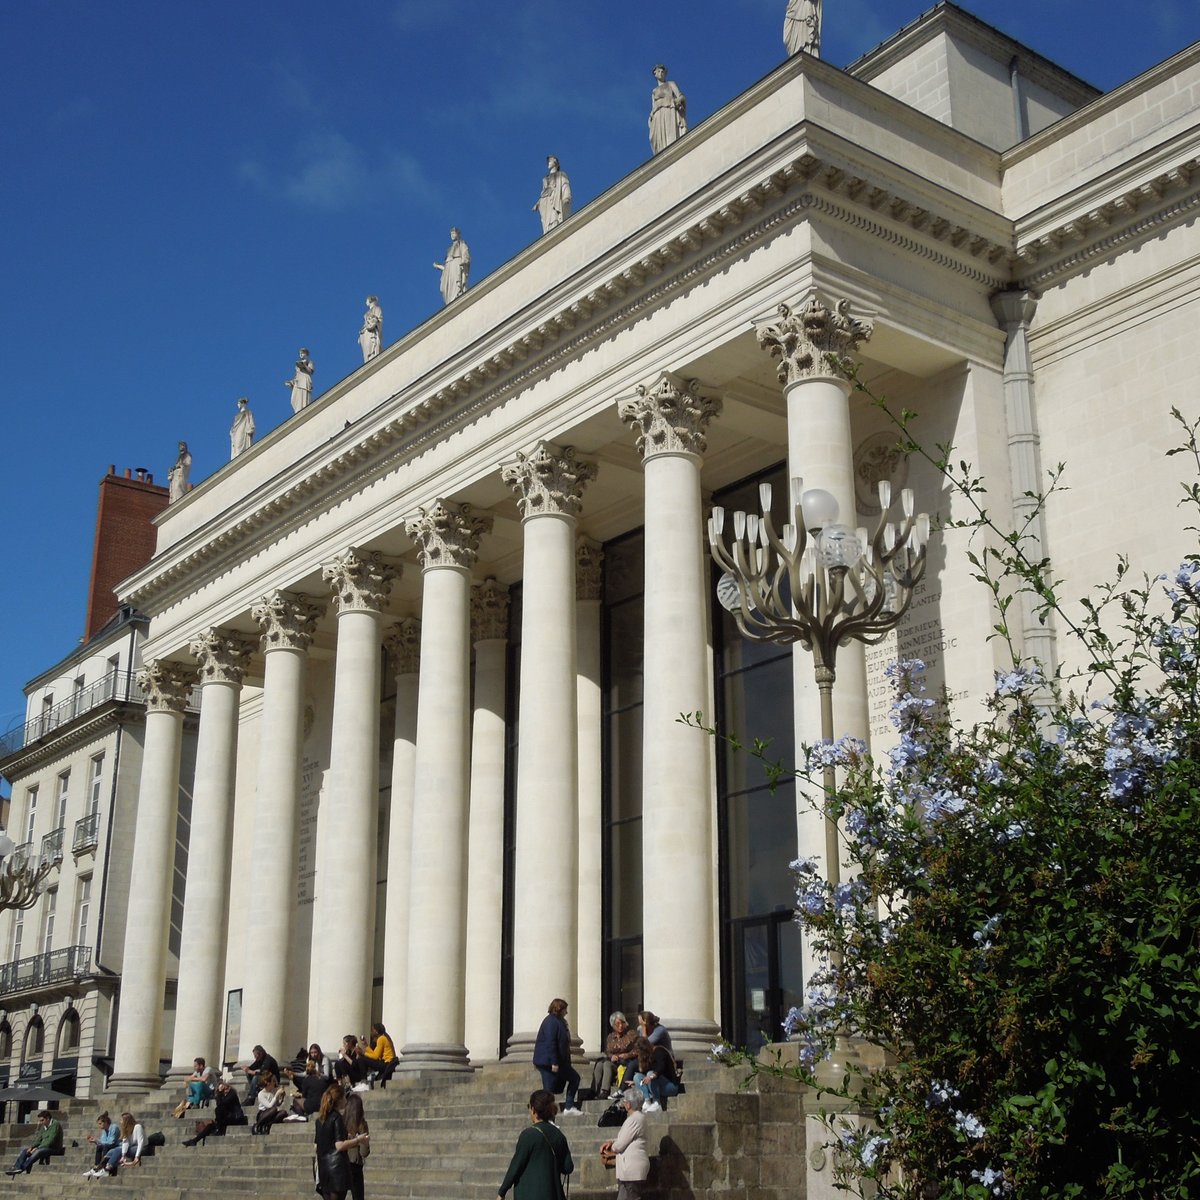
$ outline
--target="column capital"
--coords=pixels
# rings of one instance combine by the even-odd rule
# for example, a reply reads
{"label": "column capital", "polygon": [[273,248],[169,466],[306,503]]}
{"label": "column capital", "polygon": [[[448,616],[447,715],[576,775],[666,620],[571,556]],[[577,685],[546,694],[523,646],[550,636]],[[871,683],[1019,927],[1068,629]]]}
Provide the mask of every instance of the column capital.
{"label": "column capital", "polygon": [[383,637],[383,645],[395,665],[396,676],[417,674],[419,672],[421,623],[419,619],[414,617],[406,617],[392,626]]}
{"label": "column capital", "polygon": [[543,440],[528,453],[517,453],[515,459],[502,467],[501,477],[517,496],[518,507],[523,518],[546,515],[577,516],[582,506],[583,487],[597,475],[596,464],[577,458],[574,447],[561,447]]}
{"label": "column capital", "polygon": [[777,377],[784,384],[831,376],[845,376],[850,365],[849,358],[873,333],[874,323],[849,316],[849,300],[842,299],[831,311],[812,293],[797,312],[785,303],[779,305],[777,320],[757,327],[757,338],[761,347],[780,360]]}
{"label": "column capital", "polygon": [[471,597],[471,620],[472,642],[487,640],[507,640],[510,602],[510,591],[493,577],[489,577],[473,587]]}
{"label": "column capital", "polygon": [[390,562],[377,552],[371,552],[350,548],[322,567],[322,578],[331,585],[335,610],[339,614],[349,612],[366,612],[379,613],[386,602],[393,584],[400,574],[399,565]]}
{"label": "column capital", "polygon": [[637,430],[636,446],[644,461],[661,453],[702,455],[706,448],[706,433],[709,422],[722,411],[722,401],[717,397],[702,392],[699,381],[685,379],[671,372],[662,371],[652,383],[637,385],[637,397],[618,401],[618,415],[621,420]]}
{"label": "column capital", "polygon": [[159,660],[149,660],[137,673],[137,683],[144,695],[148,712],[167,712],[182,713],[186,707],[195,679],[194,673],[184,664]]}
{"label": "column capital", "polygon": [[213,682],[241,685],[254,645],[251,639],[213,627],[194,636],[189,645],[189,653],[197,660],[199,681],[203,684]]}
{"label": "column capital", "polygon": [[1029,290],[1006,290],[995,293],[990,299],[990,304],[998,323],[1007,330],[1016,327],[1027,327],[1032,323],[1040,297],[1037,293]]}
{"label": "column capital", "polygon": [[456,504],[439,498],[427,507],[419,507],[417,515],[406,520],[405,531],[418,545],[423,570],[444,567],[471,568],[477,560],[480,538],[492,528],[493,520],[490,515],[477,515],[469,504]]}
{"label": "column capital", "polygon": [[576,541],[576,597],[578,601],[594,601],[602,599],[602,579],[603,550],[602,544],[581,534]]}
{"label": "column capital", "polygon": [[324,613],[324,606],[305,595],[275,590],[264,597],[260,603],[252,607],[251,614],[262,630],[261,643],[264,652],[279,649],[307,650],[311,644],[317,622]]}

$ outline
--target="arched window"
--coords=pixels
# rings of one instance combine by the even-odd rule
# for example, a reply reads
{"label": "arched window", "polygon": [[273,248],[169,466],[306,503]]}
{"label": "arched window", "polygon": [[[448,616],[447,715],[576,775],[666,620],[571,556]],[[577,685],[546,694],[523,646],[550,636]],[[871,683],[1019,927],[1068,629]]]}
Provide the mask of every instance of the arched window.
{"label": "arched window", "polygon": [[0,1024],[0,1061],[6,1060],[10,1058],[12,1053],[12,1029],[6,1018]]}
{"label": "arched window", "polygon": [[56,1057],[69,1057],[77,1054],[80,1046],[80,1019],[78,1013],[73,1008],[69,1008],[63,1016],[59,1026],[57,1041]]}
{"label": "arched window", "polygon": [[22,1064],[40,1060],[44,1052],[45,1033],[42,1018],[35,1015],[30,1021],[26,1029],[23,1047]]}

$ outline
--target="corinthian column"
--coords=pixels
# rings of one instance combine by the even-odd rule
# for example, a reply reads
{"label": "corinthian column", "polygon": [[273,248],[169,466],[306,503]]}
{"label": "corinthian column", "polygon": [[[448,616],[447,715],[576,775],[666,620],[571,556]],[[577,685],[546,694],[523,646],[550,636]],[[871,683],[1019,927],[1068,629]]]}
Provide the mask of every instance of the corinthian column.
{"label": "corinthian column", "polygon": [[221,1061],[220,1037],[224,1007],[224,976],[229,902],[232,824],[236,766],[240,688],[254,643],[236,634],[211,629],[194,637],[188,649],[197,661],[201,695],[186,888],[179,958],[179,977],[183,984],[178,988],[171,1075],[187,1075],[197,1054],[214,1064]]}
{"label": "corinthian column", "polygon": [[396,707],[391,782],[384,957],[383,1009],[382,1018],[389,1027],[396,1047],[403,1046],[406,1040],[407,969],[418,688],[421,623],[411,616],[395,624],[385,637],[384,644],[394,668],[396,684]]}
{"label": "corinthian column", "polygon": [[403,1048],[402,1070],[463,1070],[469,1067],[464,1037],[464,1004],[468,787],[470,744],[470,571],[476,562],[480,537],[491,528],[491,518],[474,514],[470,507],[438,500],[406,522],[406,531],[420,548],[423,573],[421,653],[414,794],[406,1042]]}
{"label": "corinthian column", "polygon": [[[846,373],[854,364],[851,357],[872,334],[873,324],[850,317],[845,299],[831,310],[812,295],[798,312],[780,304],[777,320],[759,327],[758,343],[776,358],[787,407],[789,478],[802,478],[804,489],[822,488],[833,494],[839,506],[839,523],[857,527],[849,398],[852,387]],[[866,739],[870,736],[864,647],[856,640],[839,648],[834,693],[835,737],[847,733]],[[793,650],[793,680],[795,747],[817,742],[821,738],[820,703],[811,653],[796,645]],[[826,857],[826,824],[820,804],[798,805],[798,854],[824,861]],[[802,957],[804,978],[809,979],[820,963],[805,936]],[[820,801],[819,793],[810,795],[810,800]]]}
{"label": "corinthian column", "polygon": [[121,976],[120,1005],[112,1081],[125,1092],[159,1087],[163,1014],[177,816],[183,715],[194,679],[193,673],[180,664],[152,660],[137,674],[138,683],[146,701],[145,736],[134,839]]}
{"label": "corinthian column", "polygon": [[346,1030],[364,1031],[370,1023],[373,979],[378,848],[378,788],[381,675],[381,612],[398,572],[378,554],[350,549],[322,569],[323,578],[331,585],[337,617],[337,639],[328,794],[329,814],[322,856],[324,875],[318,885],[316,923],[323,950],[336,945],[337,970],[321,971],[313,1034],[327,1045],[335,1045]]}
{"label": "corinthian column", "polygon": [[602,547],[598,543],[580,535],[576,542],[576,617],[578,765],[578,929],[577,998],[574,1007],[576,1031],[582,1038],[587,1055],[603,1050],[602,981],[602,879],[603,843],[602,792],[603,771],[601,738],[602,730],[601,650]]}
{"label": "corinthian column", "polygon": [[274,591],[250,611],[262,631],[261,642],[265,665],[257,782],[253,826],[254,846],[267,849],[273,862],[279,863],[283,881],[272,903],[251,903],[246,910],[247,931],[240,1056],[248,1060],[252,1046],[262,1044],[272,1054],[284,1053],[288,1042],[287,1003],[295,982],[290,975],[295,905],[295,865],[297,858],[297,807],[299,802],[306,659],[317,621],[325,609],[305,596]]}
{"label": "corinthian column", "polygon": [[703,524],[700,471],[706,428],[722,408],[720,400],[703,394],[697,384],[664,371],[650,386],[639,386],[637,397],[618,403],[619,418],[636,429],[645,475],[645,558],[643,694],[643,962],[645,1002],[661,1015],[677,1050],[708,1051],[717,1032],[713,919],[713,796],[708,735],[678,722],[679,714],[713,710],[709,678],[706,592],[709,579],[701,532]]}
{"label": "corinthian column", "polygon": [[527,1057],[548,1003],[557,996],[575,1002],[577,962],[578,849],[578,788],[575,593],[575,537],[583,487],[596,475],[596,466],[576,459],[574,450],[543,443],[502,468],[502,478],[516,494],[523,521],[524,542],[516,804],[516,850],[513,931],[514,1032],[507,1047],[509,1056]]}
{"label": "corinthian column", "polygon": [[474,1062],[500,1058],[501,957],[503,902],[506,708],[506,660],[508,645],[509,591],[492,577],[473,588],[471,620],[475,657],[468,849],[469,878],[467,899],[465,1040]]}

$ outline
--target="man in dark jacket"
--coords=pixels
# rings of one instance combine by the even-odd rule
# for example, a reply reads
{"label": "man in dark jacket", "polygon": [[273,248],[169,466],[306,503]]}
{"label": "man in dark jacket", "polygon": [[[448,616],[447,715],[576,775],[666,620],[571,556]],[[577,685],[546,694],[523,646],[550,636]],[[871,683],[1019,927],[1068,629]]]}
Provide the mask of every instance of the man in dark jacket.
{"label": "man in dark jacket", "polygon": [[277,1061],[260,1045],[256,1045],[253,1049],[253,1057],[251,1062],[243,1068],[248,1080],[248,1089],[244,1101],[246,1105],[254,1104],[259,1090],[261,1077],[268,1071],[277,1079],[281,1077]]}
{"label": "man in dark jacket", "polygon": [[556,997],[551,1003],[538,1031],[534,1049],[533,1062],[541,1074],[543,1089],[557,1095],[565,1091],[563,1115],[582,1116],[582,1111],[577,1104],[576,1097],[580,1082],[580,1075],[571,1065],[569,1028],[565,1019],[568,1006],[565,1000]]}

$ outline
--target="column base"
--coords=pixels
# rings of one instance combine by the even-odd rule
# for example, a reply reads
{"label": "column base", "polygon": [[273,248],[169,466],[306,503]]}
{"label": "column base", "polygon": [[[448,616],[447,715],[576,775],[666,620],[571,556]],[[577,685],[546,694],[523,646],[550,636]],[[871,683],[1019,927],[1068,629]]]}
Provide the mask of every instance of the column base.
{"label": "column base", "polygon": [[533,1052],[536,1041],[536,1031],[530,1032],[520,1032],[510,1035],[502,1056],[502,1061],[508,1062],[521,1061],[532,1063]]}
{"label": "column base", "polygon": [[674,1018],[665,1016],[660,1018],[660,1022],[667,1030],[671,1038],[672,1048],[677,1057],[690,1056],[702,1056],[707,1057],[711,1054],[713,1045],[720,1039],[720,1031],[718,1025],[710,1019],[696,1018]]}
{"label": "column base", "polygon": [[473,1070],[469,1058],[467,1049],[463,1044],[445,1043],[410,1043],[403,1046],[397,1070],[401,1072],[434,1071],[439,1072],[463,1072]]}
{"label": "column base", "polygon": [[163,1084],[163,1077],[157,1073],[152,1074],[130,1073],[115,1073],[109,1077],[106,1090],[112,1092],[138,1094],[161,1090]]}

